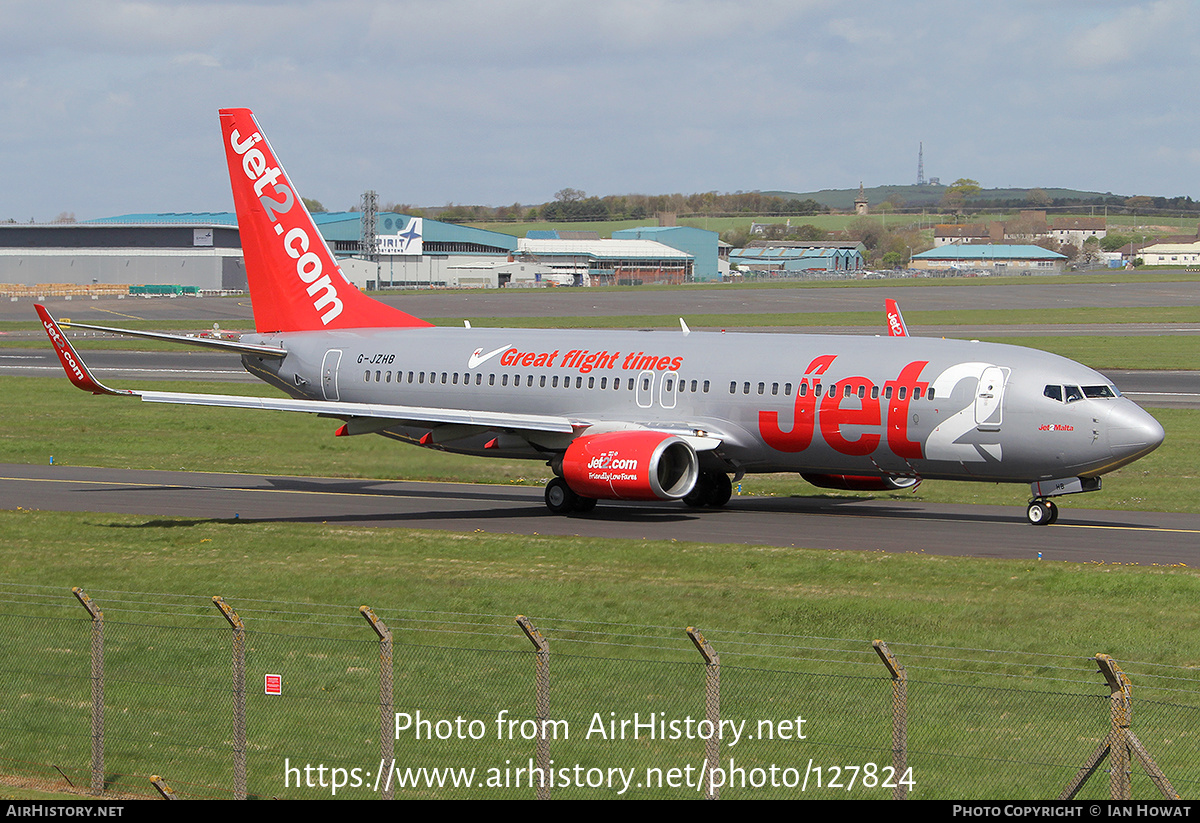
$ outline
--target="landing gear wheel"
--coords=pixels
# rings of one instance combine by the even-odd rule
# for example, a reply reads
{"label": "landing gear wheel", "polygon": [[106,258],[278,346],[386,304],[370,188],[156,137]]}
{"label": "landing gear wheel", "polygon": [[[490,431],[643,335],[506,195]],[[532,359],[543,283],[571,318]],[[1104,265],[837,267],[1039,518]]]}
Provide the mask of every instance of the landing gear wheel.
{"label": "landing gear wheel", "polygon": [[714,485],[713,490],[707,504],[711,507],[716,508],[722,507],[730,500],[732,493],[732,482],[730,476],[724,473],[718,473],[712,477]]}
{"label": "landing gear wheel", "polygon": [[1031,525],[1040,526],[1048,525],[1054,522],[1057,518],[1057,506],[1048,500],[1035,500],[1030,502],[1027,511],[1027,518]]}
{"label": "landing gear wheel", "polygon": [[556,477],[548,482],[545,491],[545,500],[547,508],[554,514],[586,513],[592,511],[598,502],[596,498],[583,497],[574,492],[563,479]]}
{"label": "landing gear wheel", "polygon": [[702,507],[708,505],[716,490],[715,485],[711,476],[707,474],[700,474],[692,490],[686,495],[683,498],[684,503],[690,507]]}
{"label": "landing gear wheel", "polygon": [[721,472],[700,474],[692,491],[683,497],[685,504],[691,507],[706,507],[718,508],[724,506],[730,498],[732,493],[732,484],[728,475]]}
{"label": "landing gear wheel", "polygon": [[555,477],[548,482],[545,489],[545,502],[548,509],[555,514],[567,514],[575,510],[580,498],[570,488],[563,479]]}

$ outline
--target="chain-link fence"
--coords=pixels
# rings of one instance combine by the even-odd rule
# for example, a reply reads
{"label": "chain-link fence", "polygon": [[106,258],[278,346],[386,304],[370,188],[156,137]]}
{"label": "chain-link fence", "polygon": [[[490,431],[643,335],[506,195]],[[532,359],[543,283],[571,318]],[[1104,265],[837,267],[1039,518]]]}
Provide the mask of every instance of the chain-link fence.
{"label": "chain-link fence", "polygon": [[546,617],[415,612],[373,603],[368,607],[59,589],[5,584],[0,592],[0,683],[0,780],[111,795],[152,795],[151,777],[160,776],[179,798],[482,797],[510,798],[711,797],[1021,799],[1200,796],[1200,672],[1111,659],[1104,655],[1067,657],[853,640],[573,621]]}

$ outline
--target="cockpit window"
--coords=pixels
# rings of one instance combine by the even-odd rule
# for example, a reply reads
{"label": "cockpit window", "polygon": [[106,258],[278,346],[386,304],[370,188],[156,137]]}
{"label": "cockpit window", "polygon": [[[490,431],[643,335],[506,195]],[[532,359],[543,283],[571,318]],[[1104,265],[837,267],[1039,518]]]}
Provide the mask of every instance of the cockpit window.
{"label": "cockpit window", "polygon": [[1095,399],[1100,398],[1114,398],[1121,395],[1114,387],[1107,385],[1098,385],[1081,387],[1068,385],[1063,386],[1055,385],[1045,385],[1043,393],[1045,397],[1061,402],[1070,403],[1085,398]]}

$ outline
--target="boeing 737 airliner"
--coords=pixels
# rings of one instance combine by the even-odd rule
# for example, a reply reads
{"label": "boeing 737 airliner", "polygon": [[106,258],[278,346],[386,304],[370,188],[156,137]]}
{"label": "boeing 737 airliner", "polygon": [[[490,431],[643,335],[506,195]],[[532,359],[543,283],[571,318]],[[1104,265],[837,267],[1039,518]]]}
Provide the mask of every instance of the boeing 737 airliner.
{"label": "boeing 737 airliner", "polygon": [[1101,374],[1063,357],[1017,346],[911,337],[894,302],[888,301],[889,337],[692,333],[683,321],[678,332],[439,328],[364,295],[345,278],[257,122],[248,109],[226,109],[220,118],[257,332],[228,342],[72,324],[76,326],[237,351],[249,371],[289,396],[265,398],[110,389],[94,379],[44,306],[37,311],[72,383],[92,393],[140,397],[142,401],[304,412],[340,419],[339,437],[372,434],[451,452],[544,460],[556,475],[545,488],[546,505],[557,514],[587,512],[600,499],[681,500],[694,507],[725,505],[732,480],[746,473],[795,472],[819,487],[872,490],[903,489],[926,479],[1029,483],[1028,522],[1044,526],[1058,517],[1053,497],[1100,489],[1100,476],[1152,452],[1163,441],[1164,429]]}

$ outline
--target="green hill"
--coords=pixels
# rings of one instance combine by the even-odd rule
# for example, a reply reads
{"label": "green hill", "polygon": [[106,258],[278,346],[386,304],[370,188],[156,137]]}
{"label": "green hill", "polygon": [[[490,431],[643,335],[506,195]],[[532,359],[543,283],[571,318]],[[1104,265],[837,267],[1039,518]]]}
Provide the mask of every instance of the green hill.
{"label": "green hill", "polygon": [[[872,206],[878,206],[893,197],[899,208],[919,208],[939,205],[947,187],[943,185],[889,185],[864,188],[865,193]],[[771,191],[762,194],[790,199],[812,199],[828,207],[841,210],[852,209],[859,190],[855,189],[825,190],[810,192]],[[1073,201],[1099,203],[1111,198],[1121,204],[1127,197],[1104,193],[1058,188],[1041,188],[1053,205],[1064,205]],[[967,201],[969,205],[989,203],[996,201],[1019,201],[1016,205],[1024,204],[1030,208],[1039,208],[1029,198],[1030,188],[994,188],[985,189]]]}

